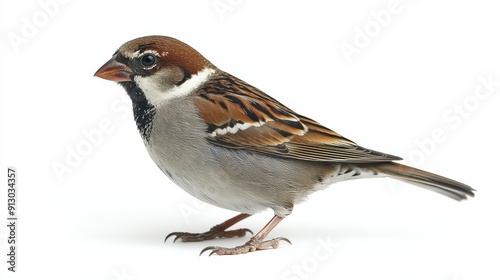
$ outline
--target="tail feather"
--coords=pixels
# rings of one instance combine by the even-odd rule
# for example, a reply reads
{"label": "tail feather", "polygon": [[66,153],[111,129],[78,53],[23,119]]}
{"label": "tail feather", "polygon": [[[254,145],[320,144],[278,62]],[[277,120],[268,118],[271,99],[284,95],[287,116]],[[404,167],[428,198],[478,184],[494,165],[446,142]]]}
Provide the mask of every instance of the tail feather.
{"label": "tail feather", "polygon": [[378,172],[386,175],[392,178],[399,180],[428,189],[447,196],[456,200],[460,200],[467,199],[468,196],[474,197],[474,189],[467,185],[445,177],[398,163],[391,162],[389,163],[382,163],[374,165],[374,167]]}

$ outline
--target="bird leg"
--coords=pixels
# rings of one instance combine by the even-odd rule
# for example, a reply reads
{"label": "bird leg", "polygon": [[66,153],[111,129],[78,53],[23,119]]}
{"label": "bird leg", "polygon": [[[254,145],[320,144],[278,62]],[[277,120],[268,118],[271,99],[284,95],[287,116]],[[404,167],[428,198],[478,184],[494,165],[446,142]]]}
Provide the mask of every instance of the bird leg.
{"label": "bird leg", "polygon": [[250,216],[250,214],[240,214],[224,222],[213,227],[209,231],[202,233],[174,232],[171,233],[166,236],[165,241],[171,236],[175,236],[174,243],[179,239],[183,242],[195,242],[200,241],[211,240],[216,238],[220,238],[243,237],[248,231],[251,235],[254,233],[250,230],[245,228],[233,230],[226,230],[230,227],[244,219]]}
{"label": "bird leg", "polygon": [[285,241],[291,244],[291,242],[286,238],[280,237],[268,240],[263,240],[277,224],[283,220],[283,218],[275,215],[264,227],[261,231],[260,231],[247,242],[243,245],[229,248],[214,246],[207,247],[201,251],[200,255],[207,251],[211,251],[210,256],[214,254],[223,255],[236,255],[271,248],[275,249],[279,247],[279,241]]}

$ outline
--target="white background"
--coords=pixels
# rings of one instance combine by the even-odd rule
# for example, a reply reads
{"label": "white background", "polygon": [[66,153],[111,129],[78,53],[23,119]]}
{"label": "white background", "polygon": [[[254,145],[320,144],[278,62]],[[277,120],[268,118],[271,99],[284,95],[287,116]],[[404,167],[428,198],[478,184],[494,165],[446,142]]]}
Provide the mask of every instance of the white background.
{"label": "white background", "polygon": [[[498,162],[500,86],[485,89],[479,79],[500,80],[499,6],[496,1],[378,1],[251,1],[223,0],[195,1],[59,1],[1,1],[1,170],[0,279],[170,279],[174,277],[185,279],[419,279],[432,280],[499,279],[500,247]],[[210,245],[234,246],[242,244],[246,239],[215,240],[202,243],[162,243],[166,234],[173,231],[203,231],[237,213],[199,203],[168,180],[152,163],[135,128],[129,100],[121,87],[92,76],[124,41],[150,34],[168,35],[187,42],[220,67],[267,92],[296,111],[317,120],[363,146],[405,157],[407,163],[465,182],[478,190],[476,198],[461,203],[416,187],[384,179],[344,182],[312,196],[271,232],[270,237],[287,236],[294,244],[240,256],[218,257],[197,256],[201,249]],[[16,274],[6,270],[6,170],[8,165],[18,168],[18,244]],[[258,231],[273,215],[269,211],[243,221],[239,226]],[[357,52],[346,56],[340,47],[349,44]],[[79,160],[71,153],[79,148],[84,153]],[[436,129],[444,135],[429,142]],[[84,135],[93,134],[94,144]],[[477,87],[482,95],[474,96]]]}

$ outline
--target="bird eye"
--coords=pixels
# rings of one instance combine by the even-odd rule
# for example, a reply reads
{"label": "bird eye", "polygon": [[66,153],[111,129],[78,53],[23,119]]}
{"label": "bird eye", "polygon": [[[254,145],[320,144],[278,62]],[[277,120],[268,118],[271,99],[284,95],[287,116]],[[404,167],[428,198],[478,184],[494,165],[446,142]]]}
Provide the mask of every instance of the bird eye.
{"label": "bird eye", "polygon": [[140,58],[140,64],[143,68],[148,69],[155,65],[157,62],[157,57],[151,54],[146,54]]}

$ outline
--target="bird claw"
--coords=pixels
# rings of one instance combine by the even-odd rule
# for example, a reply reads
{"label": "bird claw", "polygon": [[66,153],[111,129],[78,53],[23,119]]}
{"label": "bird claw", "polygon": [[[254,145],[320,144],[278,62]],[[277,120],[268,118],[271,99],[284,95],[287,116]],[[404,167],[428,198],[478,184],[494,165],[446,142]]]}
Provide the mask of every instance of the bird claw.
{"label": "bird claw", "polygon": [[270,248],[275,249],[279,247],[279,242],[284,241],[290,244],[292,244],[290,240],[286,238],[282,237],[276,238],[264,241],[259,241],[252,238],[252,239],[243,245],[230,248],[221,247],[217,246],[210,246],[205,248],[200,252],[200,256],[207,251],[211,251],[209,255],[210,257],[214,254],[221,255],[237,255],[255,251],[258,250],[264,250]]}
{"label": "bird claw", "polygon": [[196,242],[215,239],[216,238],[222,238],[243,237],[247,233],[254,234],[250,229],[245,228],[234,230],[230,230],[228,231],[219,229],[215,226],[208,231],[204,233],[199,233],[177,232],[173,232],[167,235],[164,241],[165,243],[170,237],[175,236],[173,241],[174,243],[179,239],[183,242]]}

